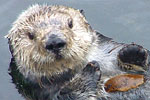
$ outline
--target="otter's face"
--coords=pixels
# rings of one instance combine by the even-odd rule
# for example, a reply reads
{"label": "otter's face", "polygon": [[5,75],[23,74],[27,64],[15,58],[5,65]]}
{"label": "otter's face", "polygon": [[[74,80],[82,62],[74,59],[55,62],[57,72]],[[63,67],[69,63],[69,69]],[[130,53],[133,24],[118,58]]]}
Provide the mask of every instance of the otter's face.
{"label": "otter's face", "polygon": [[13,55],[16,59],[19,65],[23,65],[24,67],[28,68],[33,71],[35,70],[39,70],[45,74],[45,70],[58,71],[65,67],[70,68],[74,67],[74,64],[78,65],[82,63],[85,59],[86,54],[89,52],[89,49],[92,43],[93,33],[92,29],[90,27],[85,18],[80,12],[79,10],[75,10],[75,9],[62,6],[42,6],[36,5],[32,7],[31,7],[19,16],[19,17],[14,24],[12,28],[8,37],[13,48]]}

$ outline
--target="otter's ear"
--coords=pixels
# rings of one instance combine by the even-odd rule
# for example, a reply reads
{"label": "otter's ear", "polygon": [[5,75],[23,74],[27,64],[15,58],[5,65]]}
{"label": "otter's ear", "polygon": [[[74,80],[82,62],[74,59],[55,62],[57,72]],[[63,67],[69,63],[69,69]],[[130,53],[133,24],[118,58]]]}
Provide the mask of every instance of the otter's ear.
{"label": "otter's ear", "polygon": [[79,10],[81,14],[84,14],[84,10],[82,9],[80,10]]}
{"label": "otter's ear", "polygon": [[82,10],[79,10],[81,14],[85,17],[85,13],[84,10],[80,9]]}

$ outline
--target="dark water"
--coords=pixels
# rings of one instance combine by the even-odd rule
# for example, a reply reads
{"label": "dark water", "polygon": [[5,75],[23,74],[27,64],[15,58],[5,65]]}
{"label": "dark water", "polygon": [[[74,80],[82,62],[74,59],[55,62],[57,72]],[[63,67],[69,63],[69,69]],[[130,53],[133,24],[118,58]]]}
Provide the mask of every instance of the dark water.
{"label": "dark water", "polygon": [[149,49],[150,51],[150,0],[31,0],[0,0],[0,100],[24,100],[18,93],[14,86],[11,82],[11,78],[8,74],[8,71],[7,71],[9,64],[11,56],[9,51],[8,48],[7,41],[4,37],[8,32],[11,27],[11,24],[24,9],[28,8],[28,6],[36,3],[43,4],[43,3],[52,4],[58,4],[70,6],[79,9],[83,9],[85,12],[86,17],[89,22],[93,28],[94,29],[99,31],[107,36],[114,38],[116,41],[121,42],[129,43],[134,42],[139,44]]}

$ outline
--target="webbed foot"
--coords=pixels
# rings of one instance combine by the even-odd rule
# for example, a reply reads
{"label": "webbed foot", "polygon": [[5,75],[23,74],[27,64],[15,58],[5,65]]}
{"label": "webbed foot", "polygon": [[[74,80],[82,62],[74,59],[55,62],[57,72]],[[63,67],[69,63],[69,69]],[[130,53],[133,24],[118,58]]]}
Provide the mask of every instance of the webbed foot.
{"label": "webbed foot", "polygon": [[126,71],[139,72],[143,72],[147,71],[148,67],[148,54],[147,50],[142,47],[142,46],[134,44],[130,44],[126,46],[119,51],[118,56],[118,64],[120,67],[122,69]]}
{"label": "webbed foot", "polygon": [[107,92],[111,92],[122,91],[122,92],[127,91],[131,89],[136,88],[143,84],[145,80],[144,79],[144,75],[132,74],[121,74],[116,76],[115,76],[109,79],[105,84],[105,89]]}

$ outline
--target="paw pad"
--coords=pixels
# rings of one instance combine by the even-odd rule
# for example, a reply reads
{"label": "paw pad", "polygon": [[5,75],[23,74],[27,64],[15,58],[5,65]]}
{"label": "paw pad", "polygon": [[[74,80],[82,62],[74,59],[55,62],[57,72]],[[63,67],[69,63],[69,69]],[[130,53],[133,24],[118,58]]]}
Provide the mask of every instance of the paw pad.
{"label": "paw pad", "polygon": [[118,58],[118,63],[122,70],[123,69],[127,71],[130,70],[137,72],[135,71],[142,71],[142,72],[146,70],[147,70],[147,65],[148,67],[147,62],[148,54],[146,50],[141,46],[135,44],[132,44],[128,45],[123,48],[119,51]]}

